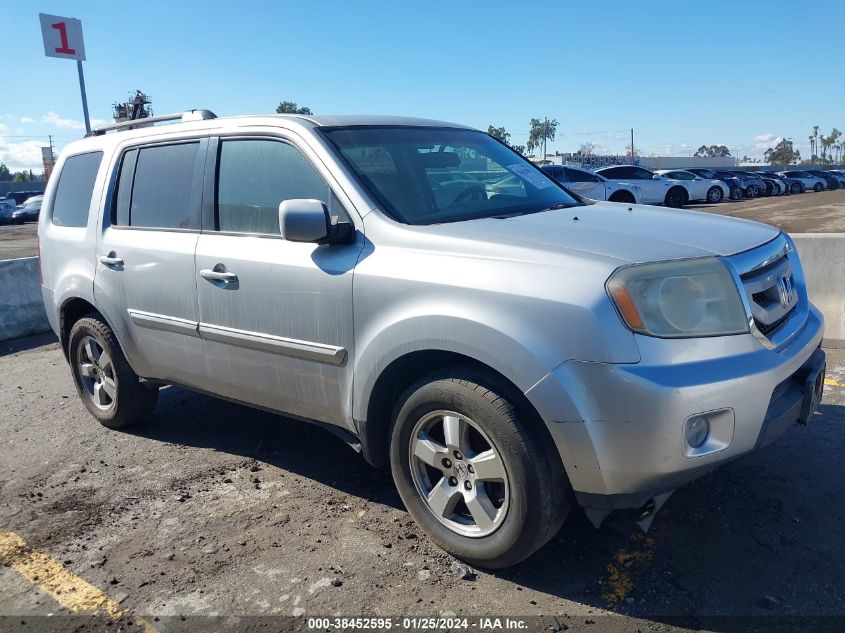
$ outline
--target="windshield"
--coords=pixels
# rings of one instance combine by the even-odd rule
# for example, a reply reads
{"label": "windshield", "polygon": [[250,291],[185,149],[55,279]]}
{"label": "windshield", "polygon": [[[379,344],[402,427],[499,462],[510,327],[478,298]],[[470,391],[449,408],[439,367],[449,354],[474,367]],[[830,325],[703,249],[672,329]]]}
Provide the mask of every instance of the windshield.
{"label": "windshield", "polygon": [[428,127],[350,127],[325,129],[325,134],[371,193],[382,203],[393,218],[406,224],[420,225],[523,214],[582,204],[562,187],[520,155],[481,131]]}

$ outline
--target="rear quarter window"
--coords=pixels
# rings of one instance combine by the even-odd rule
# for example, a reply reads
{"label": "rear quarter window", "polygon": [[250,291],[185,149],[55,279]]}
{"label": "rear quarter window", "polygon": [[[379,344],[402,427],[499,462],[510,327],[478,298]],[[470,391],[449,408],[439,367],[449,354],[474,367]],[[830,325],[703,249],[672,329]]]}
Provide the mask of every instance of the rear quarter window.
{"label": "rear quarter window", "polygon": [[91,204],[94,185],[103,155],[101,151],[67,157],[59,177],[59,181],[54,199],[52,213],[52,223],[57,226],[76,227],[87,227],[88,215]]}

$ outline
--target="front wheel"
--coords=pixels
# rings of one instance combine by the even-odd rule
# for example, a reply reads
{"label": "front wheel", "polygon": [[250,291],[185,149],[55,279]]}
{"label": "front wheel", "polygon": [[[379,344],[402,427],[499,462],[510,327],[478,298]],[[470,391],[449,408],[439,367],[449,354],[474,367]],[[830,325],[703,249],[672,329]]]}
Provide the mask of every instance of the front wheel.
{"label": "front wheel", "polygon": [[685,206],[689,200],[689,196],[685,188],[679,187],[672,187],[666,194],[664,201],[665,206],[675,208],[681,208]]}
{"label": "front wheel", "polygon": [[824,188],[824,186],[820,183],[815,183],[813,187],[814,192],[821,192]]}
{"label": "front wheel", "polygon": [[802,187],[799,183],[795,182],[790,185],[790,190],[791,194],[797,194],[802,193]]}
{"label": "front wheel", "polygon": [[717,186],[713,186],[708,190],[707,195],[707,201],[710,203],[718,203],[722,201],[724,194],[721,188]]}
{"label": "front wheel", "polygon": [[568,484],[558,456],[540,420],[517,405],[516,395],[471,369],[458,369],[427,376],[407,390],[395,408],[390,450],[391,468],[398,491],[409,512],[434,541],[449,553],[480,567],[503,568],[523,560],[543,545],[558,531],[568,513]]}
{"label": "front wheel", "polygon": [[738,186],[731,187],[730,195],[731,199],[736,201],[743,198],[743,192],[742,188]]}
{"label": "front wheel", "polygon": [[618,190],[612,194],[608,199],[609,202],[615,202],[632,204],[636,202],[633,194],[626,190]]}
{"label": "front wheel", "polygon": [[128,363],[110,327],[96,314],[91,314],[76,322],[70,332],[68,347],[68,355],[76,388],[86,408],[100,423],[109,428],[125,427],[148,416],[154,407],[158,396],[158,389],[143,385]]}

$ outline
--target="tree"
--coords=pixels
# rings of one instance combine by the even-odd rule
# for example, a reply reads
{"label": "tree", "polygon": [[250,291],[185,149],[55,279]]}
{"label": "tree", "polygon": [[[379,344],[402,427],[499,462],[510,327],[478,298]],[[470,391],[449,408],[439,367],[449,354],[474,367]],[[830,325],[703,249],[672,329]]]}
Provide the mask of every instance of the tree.
{"label": "tree", "polygon": [[524,156],[526,153],[526,146],[524,145],[511,145],[511,148],[515,151]]}
{"label": "tree", "polygon": [[288,101],[282,101],[276,108],[276,113],[302,114],[307,115],[313,114],[310,108],[304,106],[300,107],[296,102]]}
{"label": "tree", "polygon": [[543,154],[542,158],[545,158],[546,152],[546,141],[554,141],[558,123],[557,119],[552,119],[544,118],[543,120],[532,118],[530,122],[530,130],[527,145],[528,152],[532,152],[542,146]]}
{"label": "tree", "polygon": [[813,131],[810,137],[811,155],[811,162],[814,162],[818,154],[818,150],[819,146],[818,139],[819,135],[818,131],[820,126],[814,124]]}
{"label": "tree", "polygon": [[510,145],[510,133],[508,133],[504,127],[494,127],[493,125],[489,125],[487,131],[489,135],[506,144]]}
{"label": "tree", "polygon": [[0,181],[10,181],[12,178],[11,172],[5,163],[0,163]]}
{"label": "tree", "polygon": [[698,157],[730,157],[731,155],[727,146],[723,145],[709,145],[711,146],[701,145],[693,156]]}
{"label": "tree", "polygon": [[596,149],[596,145],[591,142],[580,144],[579,153],[584,156],[591,156],[595,153]]}
{"label": "tree", "polygon": [[774,148],[768,148],[764,154],[764,158],[767,163],[774,165],[786,165],[799,162],[801,159],[799,151],[793,149],[793,142],[788,139],[781,139]]}
{"label": "tree", "polygon": [[26,172],[22,171],[22,172],[16,172],[13,178],[13,182],[27,182],[28,180],[28,175]]}

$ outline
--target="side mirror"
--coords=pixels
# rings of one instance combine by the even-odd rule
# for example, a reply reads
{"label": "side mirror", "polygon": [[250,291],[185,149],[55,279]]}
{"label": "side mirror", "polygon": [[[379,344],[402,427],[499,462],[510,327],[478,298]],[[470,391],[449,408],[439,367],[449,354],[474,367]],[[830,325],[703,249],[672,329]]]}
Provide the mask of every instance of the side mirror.
{"label": "side mirror", "polygon": [[288,199],[279,204],[279,221],[280,233],[285,240],[295,242],[303,242],[323,244],[351,243],[354,239],[354,227],[346,222],[333,223],[326,205],[321,201],[314,199]]}

